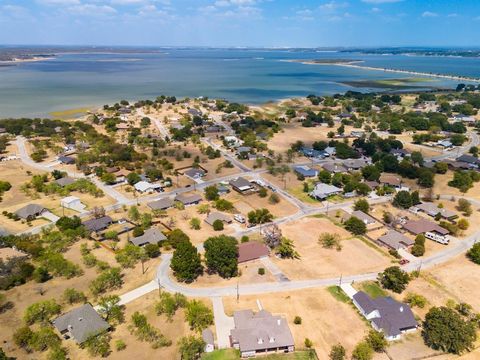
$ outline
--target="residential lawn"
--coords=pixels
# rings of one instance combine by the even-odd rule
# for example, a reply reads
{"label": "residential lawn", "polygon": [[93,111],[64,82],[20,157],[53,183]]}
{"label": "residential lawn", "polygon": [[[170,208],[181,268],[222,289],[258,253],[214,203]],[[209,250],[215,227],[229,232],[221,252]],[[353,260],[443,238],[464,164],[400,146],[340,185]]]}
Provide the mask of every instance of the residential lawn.
{"label": "residential lawn", "polygon": [[341,302],[347,303],[351,300],[349,298],[343,291],[339,286],[333,285],[335,286],[331,286],[327,287],[327,291],[337,300]]}
{"label": "residential lawn", "polygon": [[371,281],[367,281],[360,284],[360,290],[361,290],[368,294],[370,297],[375,298],[388,295],[387,294],[387,292],[382,289],[379,285],[374,282]]}
{"label": "residential lawn", "polygon": [[[266,360],[300,360],[315,359],[315,357],[311,357],[309,351],[297,351],[297,352],[286,354],[281,353],[262,356],[261,355],[261,359]],[[204,360],[236,360],[241,358],[237,350],[233,349],[223,349],[221,350],[217,350],[211,353],[204,354],[201,359]]]}

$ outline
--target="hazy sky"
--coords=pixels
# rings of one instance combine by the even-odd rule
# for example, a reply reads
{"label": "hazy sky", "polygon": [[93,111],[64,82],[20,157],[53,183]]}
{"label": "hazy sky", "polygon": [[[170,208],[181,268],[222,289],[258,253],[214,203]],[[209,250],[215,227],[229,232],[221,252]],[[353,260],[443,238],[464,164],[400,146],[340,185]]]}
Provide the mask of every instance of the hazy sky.
{"label": "hazy sky", "polygon": [[316,46],[388,46],[415,45],[480,46],[480,0],[334,0],[330,1],[300,0],[0,0],[0,44],[142,45],[239,46],[311,47]]}

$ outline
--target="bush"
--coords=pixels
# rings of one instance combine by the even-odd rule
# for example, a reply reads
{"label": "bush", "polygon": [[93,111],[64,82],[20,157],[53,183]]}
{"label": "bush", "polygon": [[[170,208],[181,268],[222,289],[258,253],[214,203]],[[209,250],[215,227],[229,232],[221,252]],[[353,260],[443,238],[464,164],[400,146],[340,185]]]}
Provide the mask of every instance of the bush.
{"label": "bush", "polygon": [[117,341],[116,339],[115,345],[116,351],[120,351],[125,350],[127,346],[126,345],[124,341],[120,339],[118,339]]}
{"label": "bush", "polygon": [[201,337],[189,336],[184,336],[179,340],[178,345],[180,354],[182,359],[189,360],[193,360],[200,359],[201,354],[204,352],[205,346],[205,341]]}
{"label": "bush", "polygon": [[261,267],[258,269],[258,274],[263,276],[264,274],[265,276],[265,268]]}
{"label": "bush", "polygon": [[145,254],[150,258],[157,258],[160,254],[160,249],[158,244],[149,244],[151,243],[144,245]]}
{"label": "bush", "polygon": [[73,288],[68,288],[64,290],[63,296],[63,300],[69,304],[81,303],[85,303],[86,301],[86,297],[84,293]]}
{"label": "bush", "polygon": [[330,249],[336,247],[337,251],[341,250],[340,237],[338,234],[322,233],[319,237],[319,243],[325,248]]}
{"label": "bush", "polygon": [[261,198],[265,198],[268,194],[267,190],[263,187],[261,187],[258,192],[258,193]]}
{"label": "bush", "polygon": [[133,237],[139,237],[143,235],[144,235],[144,229],[142,227],[138,226],[134,228],[132,233]]}
{"label": "bush", "polygon": [[176,312],[177,308],[184,308],[187,304],[187,300],[185,296],[179,293],[173,295],[163,291],[160,295],[160,300],[155,305],[155,310],[157,315],[165,314],[170,322],[171,321]]}
{"label": "bush", "polygon": [[138,340],[151,343],[151,347],[155,349],[162,347],[170,346],[172,344],[171,340],[168,340],[159,330],[148,323],[146,316],[142,314],[137,311],[131,317],[132,321],[132,325],[130,327],[130,331],[136,336]]}
{"label": "bush", "polygon": [[457,224],[459,229],[463,230],[467,230],[469,227],[469,223],[467,219],[463,218],[461,219],[457,222]]}
{"label": "bush", "polygon": [[408,293],[404,299],[404,302],[408,304],[412,307],[418,307],[423,309],[426,305],[427,303],[427,299],[423,296],[418,294],[412,293]]}
{"label": "bush", "polygon": [[338,344],[333,346],[332,346],[329,356],[330,360],[344,360],[346,356],[346,351],[344,347],[340,344]]}
{"label": "bush", "polygon": [[409,274],[404,271],[398,266],[393,266],[386,268],[383,272],[378,274],[378,280],[385,289],[388,289],[400,294],[405,289],[408,284],[410,280]]}
{"label": "bush", "polygon": [[302,318],[299,316],[295,316],[294,320],[294,324],[298,325],[302,324]]}
{"label": "bush", "polygon": [[471,203],[467,200],[463,198],[459,198],[458,201],[457,210],[461,211],[462,212],[464,216],[470,216],[472,213],[473,212]]}
{"label": "bush", "polygon": [[359,343],[358,343],[354,349],[352,353],[352,360],[368,360],[372,359],[373,355],[373,350],[369,343],[365,342],[367,341],[363,341]]}
{"label": "bush", "polygon": [[272,204],[278,204],[280,202],[280,198],[277,193],[272,193],[269,198],[269,203]]}
{"label": "bush", "polygon": [[185,316],[188,323],[191,329],[200,332],[204,329],[213,324],[213,314],[209,307],[208,307],[202,302],[197,300],[193,300],[188,303]]}
{"label": "bush", "polygon": [[375,352],[383,352],[386,348],[388,344],[387,340],[385,338],[383,333],[375,330],[370,330],[366,338],[366,342],[370,345]]}
{"label": "bush", "polygon": [[305,338],[304,343],[307,348],[311,348],[313,345],[313,341],[308,338]]}
{"label": "bush", "polygon": [[355,235],[361,235],[366,233],[366,224],[361,220],[354,216],[351,216],[344,224],[346,229]]}
{"label": "bush", "polygon": [[212,225],[214,230],[217,231],[222,231],[224,228],[224,224],[222,220],[218,219],[214,221]]}
{"label": "bush", "polygon": [[27,324],[31,324],[39,322],[42,323],[46,323],[55,315],[59,314],[61,310],[61,306],[53,299],[41,301],[34,303],[27,307],[24,314],[24,319]]}
{"label": "bush", "polygon": [[361,211],[365,213],[368,213],[370,209],[370,206],[367,200],[363,199],[358,199],[354,204],[354,210]]}
{"label": "bush", "polygon": [[190,228],[196,230],[200,230],[201,228],[201,220],[195,217],[190,220]]}
{"label": "bush", "polygon": [[480,243],[475,243],[468,251],[466,255],[471,261],[479,265],[480,265]]}
{"label": "bush", "polygon": [[110,344],[110,335],[106,332],[104,333],[90,336],[81,346],[84,348],[86,348],[90,356],[95,357],[97,356],[106,357],[111,353]]}

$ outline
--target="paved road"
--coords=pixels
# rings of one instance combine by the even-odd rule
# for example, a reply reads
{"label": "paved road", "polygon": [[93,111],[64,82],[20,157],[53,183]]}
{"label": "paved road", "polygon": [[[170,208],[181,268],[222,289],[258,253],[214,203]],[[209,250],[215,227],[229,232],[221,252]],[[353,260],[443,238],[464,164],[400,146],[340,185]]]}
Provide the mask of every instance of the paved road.
{"label": "paved road", "polygon": [[170,138],[169,130],[164,126],[162,120],[149,114],[145,114],[145,112],[141,109],[137,109],[137,113],[141,116],[150,118],[161,134],[164,138]]}

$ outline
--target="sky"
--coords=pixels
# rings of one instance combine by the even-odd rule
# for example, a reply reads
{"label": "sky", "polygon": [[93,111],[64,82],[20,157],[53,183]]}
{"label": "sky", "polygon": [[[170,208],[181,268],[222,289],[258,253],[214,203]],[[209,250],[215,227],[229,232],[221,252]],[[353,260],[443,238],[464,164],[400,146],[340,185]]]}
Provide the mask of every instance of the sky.
{"label": "sky", "polygon": [[230,46],[271,47],[399,46],[447,46],[470,47],[480,46],[480,0],[300,0],[0,0],[0,44],[45,45],[120,45],[155,46]]}

